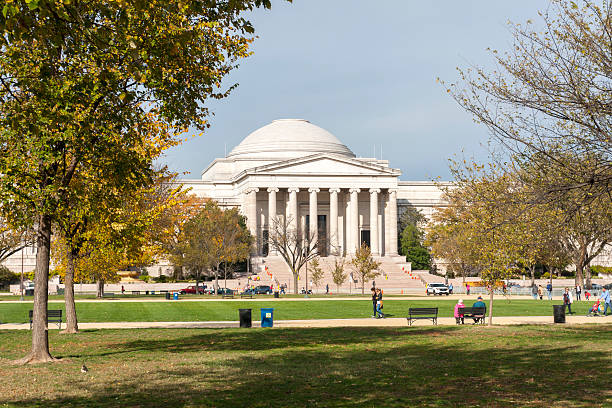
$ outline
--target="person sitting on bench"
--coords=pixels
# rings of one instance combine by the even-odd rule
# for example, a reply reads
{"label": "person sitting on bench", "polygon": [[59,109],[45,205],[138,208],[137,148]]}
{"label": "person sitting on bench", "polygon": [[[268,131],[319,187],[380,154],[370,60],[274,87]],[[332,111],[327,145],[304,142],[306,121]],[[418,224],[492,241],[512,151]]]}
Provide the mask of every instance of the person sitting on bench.
{"label": "person sitting on bench", "polygon": [[459,310],[460,308],[464,308],[465,307],[462,299],[459,299],[454,309],[454,316],[456,320],[456,324],[464,324],[464,315]]}
{"label": "person sitting on bench", "polygon": [[[473,305],[472,307],[475,308],[485,308],[486,310],[486,305],[483,301],[483,298],[480,296],[478,296],[477,300]],[[473,316],[474,324],[478,322],[479,318]]]}

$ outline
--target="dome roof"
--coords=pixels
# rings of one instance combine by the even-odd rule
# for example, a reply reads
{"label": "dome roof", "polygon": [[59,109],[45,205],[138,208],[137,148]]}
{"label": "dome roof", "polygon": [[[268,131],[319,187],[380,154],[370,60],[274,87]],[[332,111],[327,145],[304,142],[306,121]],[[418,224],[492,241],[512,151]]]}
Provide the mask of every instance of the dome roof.
{"label": "dome roof", "polygon": [[351,157],[355,157],[354,153],[329,132],[303,119],[279,119],[254,131],[229,153],[228,157],[245,158],[286,159],[321,153],[331,153]]}

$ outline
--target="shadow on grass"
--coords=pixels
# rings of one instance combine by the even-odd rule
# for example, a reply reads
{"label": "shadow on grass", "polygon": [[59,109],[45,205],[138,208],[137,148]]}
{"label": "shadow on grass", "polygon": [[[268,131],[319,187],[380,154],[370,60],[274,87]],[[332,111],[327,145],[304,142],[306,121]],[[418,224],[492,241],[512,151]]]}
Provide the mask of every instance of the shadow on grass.
{"label": "shadow on grass", "polygon": [[[597,406],[612,402],[609,390],[609,378],[600,374],[602,367],[610,366],[610,349],[596,350],[576,346],[576,341],[586,347],[594,338],[609,339],[612,328],[577,327],[554,330],[530,327],[511,329],[418,327],[414,328],[356,328],[248,330],[209,330],[200,335],[159,339],[152,338],[113,344],[118,353],[144,353],[157,359],[133,362],[147,367],[145,377],[124,376],[113,383],[82,381],[79,387],[86,391],[86,397],[9,401],[19,406],[72,407],[137,406],[286,407],[324,406],[329,407],[379,406],[390,407],[421,406]],[[169,364],[176,360],[176,352],[187,357],[178,364]],[[110,354],[85,353],[81,357],[105,356]],[[109,359],[101,358],[101,368]],[[206,356],[215,351],[216,358]]]}

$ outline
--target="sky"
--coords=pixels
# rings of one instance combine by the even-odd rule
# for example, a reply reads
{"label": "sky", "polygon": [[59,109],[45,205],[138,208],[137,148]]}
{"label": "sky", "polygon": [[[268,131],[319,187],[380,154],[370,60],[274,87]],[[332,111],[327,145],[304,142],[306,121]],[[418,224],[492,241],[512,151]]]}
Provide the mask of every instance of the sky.
{"label": "sky", "polygon": [[510,48],[512,44],[507,22],[523,23],[531,18],[537,24],[537,11],[547,8],[548,0],[493,1],[489,0],[436,1],[384,0],[295,0],[291,3],[275,0],[271,10],[257,10],[249,14],[258,36],[252,46],[253,55],[240,61],[240,66],[229,75],[224,85],[239,84],[228,98],[206,103],[214,114],[210,119],[212,125],[203,135],[195,137],[168,151],[162,161],[185,178],[200,178],[202,172],[215,158],[222,157],[250,133],[275,119],[286,118],[306,119],[332,133],[359,157],[375,157],[389,160],[390,166],[402,170],[401,180],[412,181],[437,179],[450,180],[449,159],[472,159],[485,163],[488,156],[486,128],[474,123],[471,116],[460,108],[436,79],[450,83],[458,81],[457,67],[480,66],[491,71],[496,66],[487,47],[502,51]]}

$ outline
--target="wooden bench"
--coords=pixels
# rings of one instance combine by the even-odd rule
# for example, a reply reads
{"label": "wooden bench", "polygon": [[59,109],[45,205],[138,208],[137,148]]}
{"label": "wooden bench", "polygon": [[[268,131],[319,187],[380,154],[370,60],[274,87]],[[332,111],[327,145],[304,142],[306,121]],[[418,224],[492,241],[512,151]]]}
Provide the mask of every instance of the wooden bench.
{"label": "wooden bench", "polygon": [[437,325],[438,307],[434,308],[409,308],[409,315],[407,318],[409,326],[411,326],[412,322],[420,319],[431,320],[433,324]]}
{"label": "wooden bench", "polygon": [[247,298],[252,299],[253,297],[251,293],[241,293],[240,295],[241,299],[243,298]]}
{"label": "wooden bench", "polygon": [[[57,323],[59,328],[60,329],[61,329],[62,317],[62,310],[47,310],[47,323]],[[29,310],[29,314],[30,330],[32,329],[33,319],[33,310]]]}
{"label": "wooden bench", "polygon": [[232,299],[234,298],[234,294],[233,292],[231,293],[226,293],[228,294],[224,293],[222,294],[222,298],[224,299],[229,298],[227,299]]}
{"label": "wooden bench", "polygon": [[467,318],[471,318],[475,319],[475,323],[484,324],[485,320],[486,311],[486,307],[464,307],[458,309],[459,315],[463,315],[464,319]]}
{"label": "wooden bench", "polygon": [[103,294],[103,298],[113,298],[115,297],[115,293],[113,292],[104,292]]}
{"label": "wooden bench", "polygon": [[131,291],[132,295],[140,295],[140,291],[133,291],[135,290]]}

